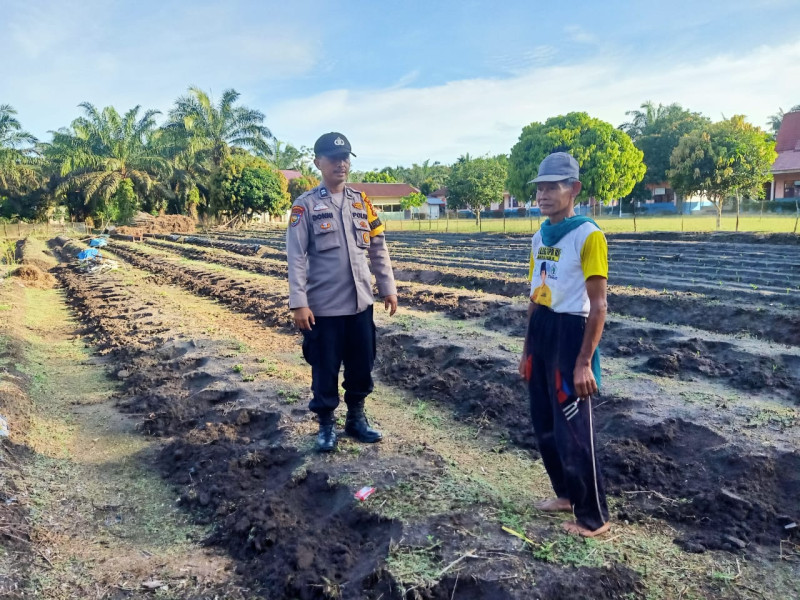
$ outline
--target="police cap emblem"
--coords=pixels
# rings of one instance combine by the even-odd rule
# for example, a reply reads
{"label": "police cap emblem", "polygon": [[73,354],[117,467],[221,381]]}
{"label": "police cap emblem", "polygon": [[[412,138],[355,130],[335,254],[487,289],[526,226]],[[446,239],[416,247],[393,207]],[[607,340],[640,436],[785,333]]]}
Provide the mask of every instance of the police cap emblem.
{"label": "police cap emblem", "polygon": [[347,138],[343,134],[336,132],[331,132],[323,135],[314,143],[314,152],[316,157],[325,156],[332,156],[353,155],[351,145]]}

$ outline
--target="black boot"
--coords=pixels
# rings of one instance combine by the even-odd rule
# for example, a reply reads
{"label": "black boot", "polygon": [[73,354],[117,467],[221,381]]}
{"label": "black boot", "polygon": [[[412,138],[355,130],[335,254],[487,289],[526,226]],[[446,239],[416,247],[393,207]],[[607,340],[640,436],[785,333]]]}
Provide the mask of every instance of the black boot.
{"label": "black boot", "polygon": [[317,438],[317,449],[321,452],[333,452],[336,448],[336,434],[334,428],[335,424],[335,420],[333,411],[327,411],[318,413],[319,425],[319,432]]}
{"label": "black boot", "polygon": [[363,443],[374,443],[382,440],[382,433],[370,427],[364,412],[364,399],[347,402],[348,408],[345,425],[345,433],[350,436]]}

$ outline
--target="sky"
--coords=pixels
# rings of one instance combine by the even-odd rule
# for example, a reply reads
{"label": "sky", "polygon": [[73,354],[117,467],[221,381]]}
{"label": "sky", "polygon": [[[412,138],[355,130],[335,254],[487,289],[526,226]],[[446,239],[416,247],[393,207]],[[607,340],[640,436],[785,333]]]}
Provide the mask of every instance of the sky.
{"label": "sky", "polygon": [[160,110],[164,120],[175,100],[196,85],[217,99],[230,87],[241,93],[240,104],[263,111],[265,122],[277,139],[298,146],[309,146],[326,131],[340,131],[348,137],[356,154],[352,168],[362,170],[433,161],[450,164],[460,156],[509,153],[525,125],[572,111],[583,111],[618,126],[645,101],[679,104],[717,120],[737,114],[764,128],[770,115],[800,103],[800,0],[714,0],[545,2],[538,0],[316,1],[229,0],[225,2],[160,0],[0,0],[0,103],[13,106],[24,129],[44,140],[82,114],[79,104],[87,101],[99,107],[112,105],[121,113],[135,106]]}

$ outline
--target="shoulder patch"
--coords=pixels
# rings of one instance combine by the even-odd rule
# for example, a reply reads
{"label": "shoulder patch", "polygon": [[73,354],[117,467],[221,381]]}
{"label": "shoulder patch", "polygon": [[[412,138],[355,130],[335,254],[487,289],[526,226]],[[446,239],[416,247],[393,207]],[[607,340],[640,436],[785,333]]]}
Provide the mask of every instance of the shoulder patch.
{"label": "shoulder patch", "polygon": [[305,211],[304,207],[295,205],[291,208],[290,225],[293,227],[297,226],[300,222]]}

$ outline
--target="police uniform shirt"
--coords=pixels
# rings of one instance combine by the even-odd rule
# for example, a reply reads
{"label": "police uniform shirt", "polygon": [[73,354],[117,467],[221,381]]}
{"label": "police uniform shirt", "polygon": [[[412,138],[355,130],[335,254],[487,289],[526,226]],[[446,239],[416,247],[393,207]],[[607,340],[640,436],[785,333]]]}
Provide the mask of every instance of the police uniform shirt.
{"label": "police uniform shirt", "polygon": [[[607,244],[604,234],[593,223],[587,222],[566,234],[552,248],[543,244],[540,231],[533,236],[529,272],[531,283],[531,301],[537,304],[549,307],[555,312],[588,317],[590,304],[584,281],[593,275],[608,278]],[[543,270],[546,271],[546,277],[540,279]]]}
{"label": "police uniform shirt", "polygon": [[366,199],[360,193],[345,187],[340,205],[335,204],[325,186],[319,186],[299,197],[294,203],[287,232],[287,251],[289,278],[289,308],[309,307],[316,316],[339,316],[355,314],[367,309],[373,302],[371,265],[381,297],[397,294],[382,225]]}

